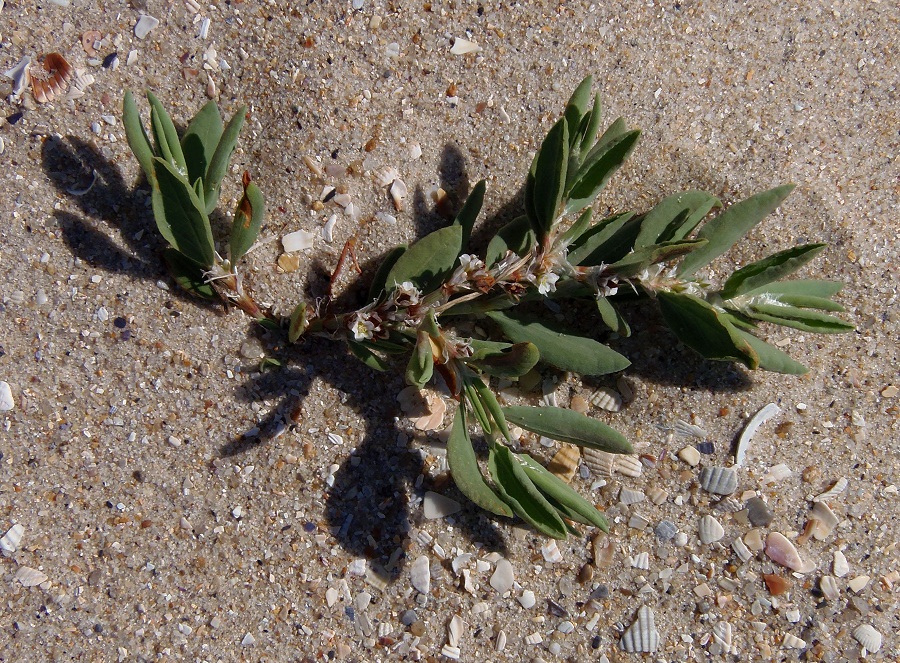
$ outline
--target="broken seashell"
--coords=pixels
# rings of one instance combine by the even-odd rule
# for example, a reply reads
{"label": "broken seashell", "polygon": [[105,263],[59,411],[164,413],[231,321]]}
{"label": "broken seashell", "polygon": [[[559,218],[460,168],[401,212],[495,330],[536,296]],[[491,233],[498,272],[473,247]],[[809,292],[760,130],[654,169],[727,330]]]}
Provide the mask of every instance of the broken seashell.
{"label": "broken seashell", "polygon": [[846,478],[842,477],[827,491],[813,498],[813,502],[826,502],[836,497],[845,491],[848,485],[848,481]]}
{"label": "broken seashell", "polygon": [[798,552],[792,543],[783,535],[777,532],[770,532],[766,539],[765,552],[768,557],[779,564],[800,573],[807,573],[815,568],[815,565],[810,562],[804,562],[800,557]]}
{"label": "broken seashell", "polygon": [[612,389],[607,387],[601,387],[590,396],[589,401],[597,407],[612,412],[617,412],[621,411],[623,404],[622,398],[619,393]]}
{"label": "broken seashell", "polygon": [[82,33],[81,40],[82,46],[89,57],[96,57],[98,53],[96,49],[102,38],[102,33],[96,30],[92,30]]}
{"label": "broken seashell", "polygon": [[43,58],[43,69],[50,76],[45,79],[37,79],[32,75],[31,80],[33,97],[39,103],[49,103],[64,92],[73,76],[73,69],[60,53],[50,53]]}
{"label": "broken seashell", "polygon": [[765,485],[771,484],[791,476],[794,472],[785,464],[781,463],[771,467],[762,478],[761,483]]}
{"label": "broken seashell", "polygon": [[489,585],[502,595],[511,590],[514,582],[514,575],[511,563],[506,558],[501,558],[497,563],[496,568],[489,581]]}
{"label": "broken seashell", "polygon": [[853,636],[862,646],[867,653],[877,653],[880,649],[882,645],[882,634],[869,624],[862,624],[853,630]]}
{"label": "broken seashell", "polygon": [[425,518],[432,519],[444,518],[457,512],[462,508],[460,503],[455,500],[431,491],[427,491],[423,500],[423,510]]}
{"label": "broken seashell", "polygon": [[741,467],[746,457],[746,453],[752,438],[755,434],[760,426],[780,412],[780,408],[775,403],[770,403],[765,406],[755,413],[748,421],[740,435],[735,450],[735,467]]}
{"label": "broken seashell", "polygon": [[823,576],[820,581],[820,589],[827,600],[834,600],[839,597],[840,591],[837,581],[833,576]]}
{"label": "broken seashell", "polygon": [[311,232],[307,232],[303,230],[298,230],[282,237],[282,242],[284,250],[288,252],[311,249],[313,245],[315,234]]}
{"label": "broken seashell", "polygon": [[623,634],[619,642],[620,648],[629,653],[639,652],[652,653],[657,651],[659,642],[659,635],[655,625],[655,616],[648,606],[643,606],[639,609],[637,618]]}
{"label": "broken seashell", "polygon": [[558,548],[556,541],[551,539],[548,543],[544,544],[541,548],[542,557],[549,563],[558,563],[563,561],[563,557]]}
{"label": "broken seashell", "polygon": [[455,38],[453,45],[451,48],[450,53],[454,55],[463,55],[480,51],[483,50],[476,43],[462,38]]}
{"label": "broken seashell", "polygon": [[333,230],[337,222],[338,218],[337,214],[332,214],[323,226],[322,233],[323,240],[327,243],[332,243],[334,238],[333,235]]}
{"label": "broken seashell", "polygon": [[396,211],[403,211],[403,199],[408,195],[408,191],[407,187],[403,181],[399,179],[395,179],[390,187],[390,194]]}
{"label": "broken seashell", "polygon": [[13,82],[12,93],[13,101],[17,101],[27,88],[31,81],[30,68],[31,58],[27,56],[21,59],[15,66],[4,72],[4,76],[11,79]]}
{"label": "broken seashell", "polygon": [[460,641],[462,636],[465,625],[465,623],[459,615],[454,615],[448,625],[448,639],[447,644],[452,647],[458,647]]}
{"label": "broken seashell", "polygon": [[579,447],[567,443],[563,443],[560,449],[552,458],[547,466],[547,470],[555,475],[566,483],[570,483],[576,472],[581,459],[581,453]]}
{"label": "broken seashell", "polygon": [[636,454],[615,454],[592,448],[583,448],[582,453],[585,464],[594,472],[604,477],[610,478],[617,473],[632,477],[637,477],[641,475],[643,466]]}
{"label": "broken seashell", "polygon": [[410,569],[410,578],[412,586],[418,591],[423,594],[428,594],[430,591],[430,585],[431,577],[429,560],[427,556],[422,555],[415,560]]}
{"label": "broken seashell", "polygon": [[833,562],[832,571],[836,577],[841,578],[847,575],[850,571],[848,560],[842,551],[836,550],[833,555]]}
{"label": "broken seashell", "polygon": [[399,171],[395,168],[391,166],[385,166],[376,170],[373,174],[376,183],[380,186],[387,187],[391,185],[394,181],[400,177]]}
{"label": "broken seashell", "polygon": [[743,562],[747,562],[753,554],[741,538],[735,538],[732,542],[731,546],[733,550],[741,560]]}
{"label": "broken seashell", "polygon": [[643,570],[648,570],[650,566],[649,557],[649,552],[642,552],[629,558],[629,562],[632,568],[635,568]]}
{"label": "broken seashell", "polygon": [[810,518],[804,532],[804,542],[810,535],[821,541],[828,537],[837,525],[839,523],[839,519],[825,502],[816,502],[813,507]]}
{"label": "broken seashell", "polygon": [[714,642],[718,644],[721,648],[721,654],[726,654],[731,652],[732,646],[732,627],[729,622],[719,621],[714,625],[712,632]]}
{"label": "broken seashell", "polygon": [[656,505],[660,505],[664,503],[668,496],[668,492],[665,490],[657,486],[652,486],[647,491],[647,496],[652,503]]}
{"label": "broken seashell", "polygon": [[802,649],[806,648],[807,644],[805,641],[787,632],[782,639],[782,647],[788,649]]}
{"label": "broken seashell", "polygon": [[708,432],[699,426],[689,423],[679,419],[674,423],[674,432],[681,437],[694,437],[702,440],[708,436]]}
{"label": "broken seashell", "polygon": [[48,577],[46,574],[39,570],[25,566],[20,566],[14,577],[25,587],[31,587],[39,585],[47,581]]}
{"label": "broken seashell", "polygon": [[790,589],[791,585],[791,581],[777,574],[763,574],[762,576],[765,584],[770,594],[774,596],[781,595]]}
{"label": "broken seashell", "polygon": [[18,523],[17,523],[12,526],[0,540],[0,548],[4,552],[10,554],[14,553],[19,549],[24,532],[24,526]]}
{"label": "broken seashell", "polygon": [[642,491],[632,490],[624,487],[620,489],[619,500],[622,504],[629,505],[643,502],[646,496]]}
{"label": "broken seashell", "polygon": [[712,515],[706,515],[701,518],[699,524],[699,536],[702,543],[709,544],[718,541],[724,536],[725,532],[723,527]]}
{"label": "broken seashell", "polygon": [[425,400],[428,413],[426,415],[416,418],[410,418],[415,428],[421,431],[431,431],[439,429],[443,423],[444,415],[446,411],[446,404],[443,398],[438,394],[430,391],[425,393]]}
{"label": "broken seashell", "polygon": [[135,36],[139,39],[143,39],[154,29],[158,26],[160,22],[159,19],[149,15],[142,14],[136,23],[134,29]]}
{"label": "broken seashell", "polygon": [[615,543],[614,538],[599,530],[592,540],[592,544],[594,565],[598,568],[602,568],[610,566],[615,556]]}
{"label": "broken seashell", "polygon": [[722,495],[729,495],[735,491],[737,487],[737,474],[732,468],[716,467],[704,467],[700,475],[700,482],[702,487],[709,492]]}
{"label": "broken seashell", "polygon": [[627,378],[621,375],[617,380],[616,384],[618,391],[621,396],[623,403],[627,404],[632,402],[635,397],[635,391],[632,382]]}

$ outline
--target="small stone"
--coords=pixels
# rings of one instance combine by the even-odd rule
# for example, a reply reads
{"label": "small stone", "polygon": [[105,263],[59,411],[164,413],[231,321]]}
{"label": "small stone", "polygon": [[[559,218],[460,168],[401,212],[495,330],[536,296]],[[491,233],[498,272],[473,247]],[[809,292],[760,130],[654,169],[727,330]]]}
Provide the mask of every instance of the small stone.
{"label": "small stone", "polygon": [[514,580],[513,568],[510,562],[505,558],[501,558],[497,563],[496,568],[490,579],[489,583],[498,593],[502,595],[511,590]]}
{"label": "small stone", "polygon": [[680,450],[678,453],[679,458],[692,467],[696,467],[699,463],[701,459],[701,453],[693,446],[689,446]]}
{"label": "small stone", "polygon": [[427,519],[436,519],[445,517],[453,514],[457,512],[461,509],[461,504],[452,499],[431,491],[427,491],[423,500],[424,514]]}
{"label": "small stone", "polygon": [[770,594],[774,596],[780,595],[788,591],[791,586],[791,581],[777,574],[763,574],[763,579]]}
{"label": "small stone", "polygon": [[429,560],[427,556],[423,555],[416,559],[412,565],[410,572],[411,582],[412,586],[418,591],[423,594],[428,594],[430,591],[430,583],[431,577]]}
{"label": "small stone", "polygon": [[518,599],[523,608],[528,609],[532,608],[536,603],[536,599],[533,591],[529,590],[524,590],[522,594]]}
{"label": "small stone", "polygon": [[768,506],[764,500],[758,497],[754,497],[747,501],[748,514],[748,518],[751,524],[755,527],[766,527],[771,523],[774,518],[774,513]]}
{"label": "small stone", "polygon": [[426,627],[423,621],[419,620],[410,625],[410,633],[416,637],[420,637],[424,635],[426,631]]}
{"label": "small stone", "polygon": [[880,392],[882,397],[887,398],[895,398],[900,391],[897,386],[893,385],[889,385]]}
{"label": "small stone", "polygon": [[870,576],[866,575],[861,575],[856,577],[849,581],[848,586],[850,590],[857,594],[863,591],[868,584],[870,580]]}
{"label": "small stone", "polygon": [[655,534],[660,540],[665,541],[671,540],[677,534],[677,528],[675,524],[668,520],[663,520],[655,527],[654,532]]}

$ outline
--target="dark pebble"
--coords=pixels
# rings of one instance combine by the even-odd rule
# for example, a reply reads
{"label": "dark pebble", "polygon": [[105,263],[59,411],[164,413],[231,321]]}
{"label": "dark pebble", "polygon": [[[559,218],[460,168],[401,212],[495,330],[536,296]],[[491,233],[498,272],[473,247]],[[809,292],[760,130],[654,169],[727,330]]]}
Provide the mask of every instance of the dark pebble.
{"label": "dark pebble", "polygon": [[715,447],[714,442],[704,441],[696,444],[695,447],[701,454],[710,455],[715,453]]}
{"label": "dark pebble", "polygon": [[589,598],[595,600],[604,600],[609,598],[609,589],[607,585],[601,584],[590,593]]}
{"label": "dark pebble", "polygon": [[760,497],[753,497],[747,501],[748,513],[748,519],[754,527],[764,527],[769,525],[774,518],[774,514],[765,502]]}
{"label": "dark pebble", "polygon": [[601,636],[594,636],[591,641],[591,645],[592,649],[599,649],[603,640],[599,637]]}
{"label": "dark pebble", "polygon": [[13,125],[17,123],[21,120],[23,116],[23,112],[17,112],[10,115],[6,118],[7,122],[11,125]]}
{"label": "dark pebble", "polygon": [[118,57],[117,52],[113,52],[105,57],[102,63],[102,66],[107,69],[111,67],[117,58]]}
{"label": "dark pebble", "polygon": [[114,325],[116,328],[123,329],[127,326],[127,320],[123,317],[119,316],[114,319]]}

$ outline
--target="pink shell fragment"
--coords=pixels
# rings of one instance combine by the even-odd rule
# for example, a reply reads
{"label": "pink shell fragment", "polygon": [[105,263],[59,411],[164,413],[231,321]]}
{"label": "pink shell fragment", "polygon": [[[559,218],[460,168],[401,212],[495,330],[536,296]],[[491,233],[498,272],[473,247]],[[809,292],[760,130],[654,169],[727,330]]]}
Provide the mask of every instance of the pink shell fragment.
{"label": "pink shell fragment", "polygon": [[797,550],[791,542],[781,534],[777,532],[770,532],[766,539],[766,543],[765,552],[768,557],[777,563],[785,567],[801,573],[808,573],[814,569],[815,565],[810,562],[804,562],[801,558]]}

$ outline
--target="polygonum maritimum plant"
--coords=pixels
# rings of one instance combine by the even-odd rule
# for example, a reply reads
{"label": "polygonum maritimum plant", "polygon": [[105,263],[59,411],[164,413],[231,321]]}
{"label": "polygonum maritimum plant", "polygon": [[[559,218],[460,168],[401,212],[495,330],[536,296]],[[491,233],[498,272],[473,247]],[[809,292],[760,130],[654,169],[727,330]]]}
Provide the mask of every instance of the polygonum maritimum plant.
{"label": "polygonum maritimum plant", "polygon": [[[217,254],[209,220],[244,118],[243,108],[225,125],[214,103],[202,107],[180,138],[166,111],[150,92],[150,139],[130,93],[125,96],[124,121],[129,144],[149,180],[156,225],[169,245],[163,256],[178,284],[194,294],[236,305],[269,329],[284,328],[290,343],[315,334],[346,343],[351,352],[373,370],[384,371],[395,365],[397,356],[409,355],[404,378],[420,389],[437,373],[459,404],[447,443],[448,464],[457,488],[476,504],[498,516],[518,516],[549,537],[564,538],[575,522],[609,529],[603,514],[563,481],[526,454],[516,452],[510,424],[559,441],[615,453],[631,453],[629,441],[607,425],[574,411],[555,407],[502,406],[488,384],[491,377],[518,379],[541,362],[560,370],[593,376],[621,372],[630,362],[610,347],[518,307],[539,300],[590,302],[604,325],[623,337],[631,332],[615,301],[624,295],[657,301],[665,321],[680,340],[708,359],[737,361],[751,368],[801,375],[806,368],[756,335],[761,322],[821,333],[847,332],[853,326],[827,313],[842,310],[832,299],[842,284],[823,280],[784,280],[824,249],[823,243],[796,246],[740,268],[717,286],[697,275],[777,207],[794,187],[784,184],[724,208],[716,197],[695,189],[669,196],[643,215],[627,211],[595,220],[592,206],[610,177],[632,152],[640,136],[619,118],[601,133],[601,102],[590,97],[591,78],[580,84],[538,150],[526,177],[523,214],[496,232],[482,257],[466,251],[470,235],[482,205],[486,185],[479,181],[452,224],[387,254],[374,277],[366,306],[350,311],[316,310],[300,302],[289,319],[280,320],[257,305],[247,291],[237,266],[256,240],[264,215],[263,195],[246,173],[243,178],[243,194],[235,211],[227,259]],[[461,335],[453,322],[475,318],[503,341]],[[486,471],[479,463],[470,434],[470,423],[478,423],[488,448]]]}

